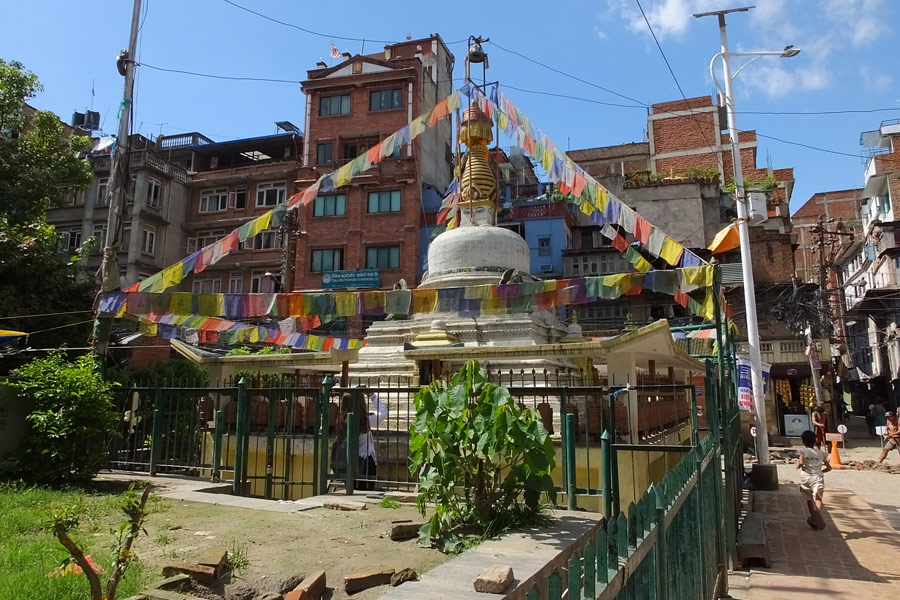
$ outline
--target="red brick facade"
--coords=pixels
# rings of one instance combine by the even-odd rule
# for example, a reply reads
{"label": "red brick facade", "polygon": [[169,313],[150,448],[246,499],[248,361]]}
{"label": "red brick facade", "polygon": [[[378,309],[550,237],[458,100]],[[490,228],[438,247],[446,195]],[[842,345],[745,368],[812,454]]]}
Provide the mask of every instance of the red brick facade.
{"label": "red brick facade", "polygon": [[[839,221],[846,230],[854,229],[859,234],[860,220],[859,208],[862,200],[863,189],[851,189],[816,193],[793,214],[791,218],[793,228],[798,240],[798,244],[795,254],[795,275],[805,282],[819,282],[819,251],[817,241],[810,228],[818,223],[820,218],[831,222],[826,226],[830,230],[834,229]],[[831,257],[836,249],[828,248],[827,257]]]}

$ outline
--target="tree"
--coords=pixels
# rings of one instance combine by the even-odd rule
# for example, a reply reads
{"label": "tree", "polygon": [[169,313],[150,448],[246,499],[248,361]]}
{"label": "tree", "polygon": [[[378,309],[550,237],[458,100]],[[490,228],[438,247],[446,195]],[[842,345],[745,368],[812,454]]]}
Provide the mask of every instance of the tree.
{"label": "tree", "polygon": [[44,484],[63,485],[71,483],[86,484],[102,467],[105,459],[103,451],[105,441],[115,425],[116,415],[112,403],[112,385],[104,380],[92,356],[84,355],[69,363],[63,352],[55,352],[44,358],[35,360],[15,370],[9,384],[18,391],[20,396],[30,403],[30,411],[27,417],[28,428],[17,452],[0,464],[0,473]]}
{"label": "tree", "polygon": [[[61,205],[68,189],[83,189],[92,179],[89,162],[82,157],[91,147],[90,138],[67,135],[60,120],[50,111],[34,111],[25,103],[43,89],[37,76],[24,68],[20,62],[0,60],[0,317],[90,309],[92,282],[78,279],[78,260],[96,247],[96,242],[87,243],[74,253],[67,255],[60,252],[56,231],[46,220],[47,209]],[[37,328],[34,321],[5,319],[3,328],[29,330],[56,327],[82,319],[69,317],[41,321]],[[72,329],[63,329],[60,334],[41,338],[40,345],[52,345],[72,338]]]}

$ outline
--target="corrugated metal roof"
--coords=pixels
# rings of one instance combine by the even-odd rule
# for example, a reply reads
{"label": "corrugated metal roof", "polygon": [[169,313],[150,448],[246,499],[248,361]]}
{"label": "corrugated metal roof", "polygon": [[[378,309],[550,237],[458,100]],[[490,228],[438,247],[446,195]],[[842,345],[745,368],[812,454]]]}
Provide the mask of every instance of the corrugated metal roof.
{"label": "corrugated metal roof", "polygon": [[727,285],[743,285],[742,264],[739,262],[720,265],[721,279],[722,284]]}

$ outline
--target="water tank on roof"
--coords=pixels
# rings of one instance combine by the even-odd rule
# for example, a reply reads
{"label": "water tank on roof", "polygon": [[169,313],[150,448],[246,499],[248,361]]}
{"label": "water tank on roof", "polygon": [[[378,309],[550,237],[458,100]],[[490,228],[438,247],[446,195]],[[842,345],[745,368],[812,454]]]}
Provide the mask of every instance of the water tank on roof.
{"label": "water tank on roof", "polygon": [[99,129],[100,125],[100,117],[99,112],[93,111],[80,112],[76,111],[73,115],[72,120],[72,126],[91,131]]}

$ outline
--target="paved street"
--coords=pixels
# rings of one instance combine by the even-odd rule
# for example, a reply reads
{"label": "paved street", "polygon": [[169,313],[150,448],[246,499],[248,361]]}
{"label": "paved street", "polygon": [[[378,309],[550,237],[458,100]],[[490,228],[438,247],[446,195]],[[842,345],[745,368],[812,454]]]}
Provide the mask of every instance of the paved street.
{"label": "paved street", "polygon": [[[755,510],[765,513],[769,543],[772,554],[772,568],[733,573],[730,579],[731,595],[738,600],[802,600],[816,598],[837,598],[896,599],[900,586],[900,476],[883,472],[850,470],[834,471],[826,475],[825,516],[827,527],[822,531],[813,531],[806,523],[807,509],[796,483],[798,476],[793,464],[778,465],[781,488],[776,492],[756,492]],[[863,436],[848,439],[849,450],[840,452],[842,460],[876,460],[880,451],[877,440]],[[886,462],[896,463],[899,457],[894,453]]]}

